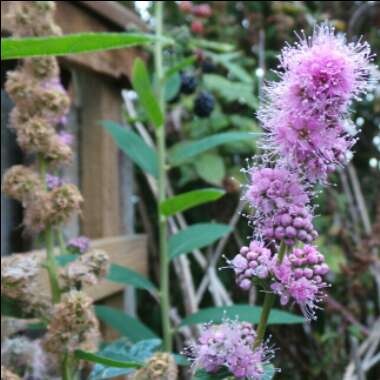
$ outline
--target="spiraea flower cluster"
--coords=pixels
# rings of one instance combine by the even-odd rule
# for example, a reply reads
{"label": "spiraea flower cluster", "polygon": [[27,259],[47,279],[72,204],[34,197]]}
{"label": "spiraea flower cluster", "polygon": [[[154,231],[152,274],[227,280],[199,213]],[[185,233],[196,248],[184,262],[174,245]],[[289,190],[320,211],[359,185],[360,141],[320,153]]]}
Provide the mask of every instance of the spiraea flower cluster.
{"label": "spiraea flower cluster", "polygon": [[[72,135],[63,130],[70,104],[70,100],[59,79],[59,67],[55,57],[38,57],[25,59],[14,71],[8,73],[5,89],[15,104],[10,116],[10,127],[15,131],[18,144],[26,153],[36,155],[39,161],[39,166],[43,165],[47,168],[38,177],[34,167],[17,166],[11,169],[5,174],[3,184],[3,191],[8,195],[21,201],[25,208],[24,224],[29,231],[38,232],[45,229],[47,225],[65,223],[74,213],[79,211],[82,200],[81,195],[74,185],[64,184],[58,174],[61,167],[70,163],[73,153],[70,146],[72,142]],[[19,37],[61,34],[59,27],[55,25],[53,17],[56,3],[47,1],[38,1],[26,4],[12,3],[11,11],[8,16],[14,28],[14,35]]]}
{"label": "spiraea flower cluster", "polygon": [[348,43],[343,35],[336,35],[333,28],[326,24],[315,27],[312,37],[303,36],[298,43],[284,48],[280,57],[280,81],[271,83],[266,89],[266,101],[259,113],[259,117],[268,134],[265,144],[271,146],[273,153],[288,166],[304,173],[309,181],[325,183],[329,173],[347,162],[347,153],[354,144],[356,131],[349,117],[349,108],[352,102],[367,92],[378,78],[375,68],[371,62],[373,58],[369,45],[361,41]]}
{"label": "spiraea flower cluster", "polygon": [[215,373],[224,369],[239,379],[246,378],[252,380],[257,380],[262,379],[265,367],[269,362],[273,355],[273,351],[264,344],[254,348],[256,333],[251,324],[234,320],[224,320],[221,325],[211,324],[203,326],[201,334],[197,343],[189,349],[194,362],[195,368],[202,368],[210,373]]}
{"label": "spiraea flower cluster", "polygon": [[172,354],[164,352],[157,352],[149,359],[145,366],[137,371],[131,376],[132,380],[177,380],[178,374],[178,370],[175,358]]}
{"label": "spiraea flower cluster", "polygon": [[248,247],[242,247],[239,254],[234,257],[229,263],[235,272],[237,285],[244,290],[250,289],[254,283],[255,278],[260,281],[260,285],[267,291],[271,291],[280,296],[280,301],[282,305],[294,302],[299,306],[306,319],[310,320],[315,318],[315,311],[319,302],[321,302],[324,296],[324,289],[329,286],[324,279],[329,272],[329,268],[325,261],[323,254],[318,251],[316,247],[309,245],[305,245],[301,248],[293,248],[282,260],[278,254],[272,254],[272,251],[264,246],[262,242],[252,241]]}
{"label": "spiraea flower cluster", "polygon": [[80,289],[84,284],[91,285],[97,284],[102,279],[106,276],[109,268],[109,256],[105,251],[97,249],[93,249],[79,256],[78,259],[70,263],[62,269],[61,276],[64,288],[72,289],[75,288]]}
{"label": "spiraea flower cluster", "polygon": [[306,243],[313,241],[318,235],[313,227],[312,220],[312,210],[310,206],[310,196],[305,186],[295,172],[280,166],[276,166],[272,168],[266,167],[254,166],[248,170],[250,179],[250,183],[245,194],[245,198],[253,209],[254,213],[252,219],[256,234],[261,236],[268,240],[284,241],[288,245],[292,245],[299,241]]}
{"label": "spiraea flower cluster", "polygon": [[9,298],[18,300],[24,309],[26,313],[32,313],[35,315],[48,315],[50,311],[50,307],[49,302],[46,296],[41,296],[38,291],[38,277],[43,259],[37,253],[28,253],[26,254],[13,254],[13,255],[1,258],[1,294]]}
{"label": "spiraea flower cluster", "polygon": [[64,294],[60,303],[56,305],[43,343],[46,351],[55,354],[61,354],[67,352],[73,353],[76,349],[80,349],[88,351],[96,351],[100,334],[98,321],[94,313],[91,299],[83,292],[74,290]]}

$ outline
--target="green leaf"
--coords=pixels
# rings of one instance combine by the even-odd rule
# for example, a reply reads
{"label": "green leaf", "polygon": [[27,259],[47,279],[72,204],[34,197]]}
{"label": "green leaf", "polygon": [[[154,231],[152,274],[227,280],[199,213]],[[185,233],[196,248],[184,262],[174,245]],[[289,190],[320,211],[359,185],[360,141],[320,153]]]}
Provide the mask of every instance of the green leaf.
{"label": "green leaf", "polygon": [[214,201],[222,197],[225,193],[225,191],[221,189],[211,188],[205,188],[207,189],[196,190],[177,195],[168,199],[161,203],[160,207],[161,213],[167,216],[171,216],[175,214],[189,209],[202,204],[209,202]]}
{"label": "green leaf", "polygon": [[146,144],[142,138],[132,131],[127,129],[112,121],[101,121],[104,127],[111,135],[120,149],[135,163],[144,171],[155,177],[158,175],[157,160],[157,156],[155,151],[151,147]]}
{"label": "green leaf", "polygon": [[245,132],[226,132],[224,133],[217,134],[201,139],[190,142],[185,145],[183,144],[180,145],[176,144],[170,149],[169,156],[170,163],[175,166],[187,161],[197,155],[213,148],[219,145],[225,144],[237,141],[251,139],[256,139],[260,135],[259,133]]}
{"label": "green leaf", "polygon": [[97,317],[108,325],[112,327],[122,335],[128,337],[132,342],[136,342],[140,340],[146,339],[157,338],[156,334],[150,329],[141,322],[134,318],[126,314],[122,311],[109,307],[101,305],[96,305],[95,309]]}
{"label": "green leaf", "polygon": [[213,223],[198,223],[200,224],[195,224],[171,236],[169,240],[169,252],[170,260],[180,255],[185,254],[193,250],[202,248],[211,244],[231,231],[231,227],[229,225]]}
{"label": "green leaf", "polygon": [[111,264],[111,266],[106,278],[109,281],[133,286],[137,288],[156,292],[157,290],[152,282],[142,275],[126,267],[115,264]]}
{"label": "green leaf", "polygon": [[181,79],[180,75],[177,73],[169,77],[165,82],[164,90],[165,100],[168,102],[175,98],[179,92],[181,85]]}
{"label": "green leaf", "polygon": [[250,83],[233,81],[229,80],[222,76],[215,74],[206,74],[203,78],[206,88],[210,91],[216,93],[226,101],[229,102],[237,102],[241,104],[244,104],[251,108],[255,110],[257,109],[259,103],[257,97],[253,93],[253,87]]}
{"label": "green leaf", "polygon": [[139,97],[140,102],[144,109],[149,119],[153,125],[157,128],[161,128],[164,123],[164,117],[158,103],[157,98],[153,91],[151,83],[145,63],[139,58],[137,58],[134,63],[132,73],[132,84],[134,89],[137,93]]}
{"label": "green leaf", "polygon": [[24,319],[28,319],[35,318],[35,315],[32,313],[26,312],[25,309],[21,303],[14,299],[1,295],[1,315],[3,316]]}
{"label": "green leaf", "polygon": [[[244,321],[256,324],[259,322],[262,308],[258,306],[254,306],[241,304],[237,305],[218,307],[214,307],[203,309],[198,312],[193,314],[182,320],[181,325],[182,326],[197,324],[201,324],[210,322],[217,323],[221,323],[224,318],[234,319],[238,317],[240,321]],[[272,309],[269,317],[268,324],[293,324],[304,323],[304,318],[300,316],[276,309]]]}
{"label": "green leaf", "polygon": [[109,367],[126,368],[135,368],[133,369],[142,368],[144,364],[136,362],[120,361],[104,357],[99,355],[84,351],[80,350],[76,350],[75,353],[75,358],[78,359],[100,364],[105,365]]}
{"label": "green leaf", "polygon": [[[99,51],[129,47],[139,45],[144,45],[154,43],[158,39],[155,35],[128,33],[81,33],[77,34],[71,34],[60,36],[38,37],[16,38],[1,38],[1,60],[22,58],[34,56],[46,56],[51,55],[58,56]],[[171,39],[162,37],[159,39],[165,43],[172,43]]]}
{"label": "green leaf", "polygon": [[194,162],[195,168],[199,176],[204,180],[209,183],[216,184],[220,184],[225,176],[225,166],[222,157],[216,154],[208,153],[202,155]]}
{"label": "green leaf", "polygon": [[220,380],[227,379],[231,377],[231,375],[227,369],[225,368],[220,369],[216,372],[211,373],[207,372],[202,368],[196,370],[195,374],[193,375],[192,380]]}
{"label": "green leaf", "polygon": [[60,256],[56,256],[56,260],[59,266],[63,267],[79,258],[79,255],[58,255]]}
{"label": "green leaf", "polygon": [[226,43],[223,43],[209,40],[197,38],[194,38],[189,41],[192,45],[200,48],[209,49],[221,52],[230,52],[234,50],[234,46],[230,44]]}
{"label": "green leaf", "polygon": [[164,77],[167,79],[168,79],[173,75],[177,73],[187,67],[193,64],[196,60],[197,59],[195,55],[184,59],[172,67],[167,70]]}
{"label": "green leaf", "polygon": [[[120,338],[105,346],[97,355],[114,360],[126,362],[135,362],[142,363],[152,356],[155,351],[157,351],[162,343],[161,339],[153,339],[143,340],[133,345],[132,345],[130,341],[125,338]],[[117,368],[97,363],[93,368],[88,380],[102,380],[124,375],[131,373],[134,370],[130,368]]]}

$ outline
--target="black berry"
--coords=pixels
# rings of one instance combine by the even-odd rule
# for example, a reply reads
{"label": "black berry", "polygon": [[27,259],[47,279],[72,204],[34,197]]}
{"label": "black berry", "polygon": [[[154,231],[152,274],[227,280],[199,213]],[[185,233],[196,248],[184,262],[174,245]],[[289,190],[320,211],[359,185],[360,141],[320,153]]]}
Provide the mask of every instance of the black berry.
{"label": "black berry", "polygon": [[214,108],[215,102],[214,98],[210,93],[206,92],[201,92],[196,98],[194,102],[194,113],[198,116],[202,118],[208,117],[212,112]]}
{"label": "black berry", "polygon": [[207,60],[206,60],[201,63],[202,72],[205,73],[210,73],[214,72],[216,68],[214,64],[211,61]]}
{"label": "black berry", "polygon": [[197,80],[195,76],[193,74],[184,72],[184,73],[181,74],[181,92],[188,95],[194,93],[196,89],[197,84]]}

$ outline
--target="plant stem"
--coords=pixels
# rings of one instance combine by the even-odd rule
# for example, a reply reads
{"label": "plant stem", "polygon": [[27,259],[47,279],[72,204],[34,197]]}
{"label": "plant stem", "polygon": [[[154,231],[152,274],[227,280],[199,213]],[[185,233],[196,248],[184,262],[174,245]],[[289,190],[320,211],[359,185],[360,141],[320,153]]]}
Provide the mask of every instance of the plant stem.
{"label": "plant stem", "polygon": [[[265,295],[259,324],[257,328],[257,334],[254,345],[255,348],[259,346],[262,342],[266,331],[267,325],[271,310],[274,304],[275,298],[275,294],[271,293],[266,293]],[[282,240],[279,250],[278,259],[279,263],[283,263],[282,262],[288,248]]]}
{"label": "plant stem", "polygon": [[62,364],[62,379],[65,380],[70,380],[72,379],[71,372],[71,368],[69,355],[66,353],[65,352]]}
{"label": "plant stem", "polygon": [[[47,263],[46,267],[48,272],[49,280],[51,289],[52,301],[53,303],[57,303],[60,301],[61,293],[58,280],[58,266],[54,254],[54,234],[53,230],[51,226],[46,226],[44,233],[44,239],[46,251]],[[40,173],[41,179],[44,185],[46,191],[46,164],[45,160],[41,157],[39,157],[39,163]]]}
{"label": "plant stem", "polygon": [[64,255],[68,252],[66,252],[66,247],[63,235],[62,230],[59,226],[58,229],[57,228],[56,233],[60,249],[60,255]]}
{"label": "plant stem", "polygon": [[[160,265],[160,302],[164,350],[168,352],[172,352],[172,342],[170,320],[169,316],[170,310],[169,285],[169,265],[167,239],[167,220],[166,216],[162,215],[160,211],[160,205],[166,198],[166,152],[165,129],[165,122],[160,127],[156,129],[156,134],[158,154],[158,190],[159,194],[158,205],[159,229]],[[164,75],[163,68],[163,63],[162,44],[159,38],[155,44],[154,57],[155,69],[157,84],[157,98],[163,115],[165,115],[165,103],[163,93],[163,79]],[[155,1],[155,32],[157,37],[161,38],[163,30],[163,1]]]}

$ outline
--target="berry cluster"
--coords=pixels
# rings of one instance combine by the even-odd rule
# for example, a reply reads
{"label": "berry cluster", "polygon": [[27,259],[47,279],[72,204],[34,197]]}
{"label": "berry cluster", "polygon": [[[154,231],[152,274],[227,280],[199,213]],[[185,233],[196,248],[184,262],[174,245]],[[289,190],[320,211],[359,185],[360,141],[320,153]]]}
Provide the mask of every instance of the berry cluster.
{"label": "berry cluster", "polygon": [[183,13],[191,15],[193,17],[191,24],[191,31],[195,34],[204,34],[204,24],[202,19],[209,19],[212,15],[212,9],[209,4],[204,3],[195,5],[190,1],[181,1],[179,5],[179,10]]}
{"label": "berry cluster", "polygon": [[212,94],[209,93],[205,91],[203,91],[195,98],[194,103],[194,112],[198,117],[205,118],[209,116],[212,112],[214,108],[215,104],[215,100]]}

